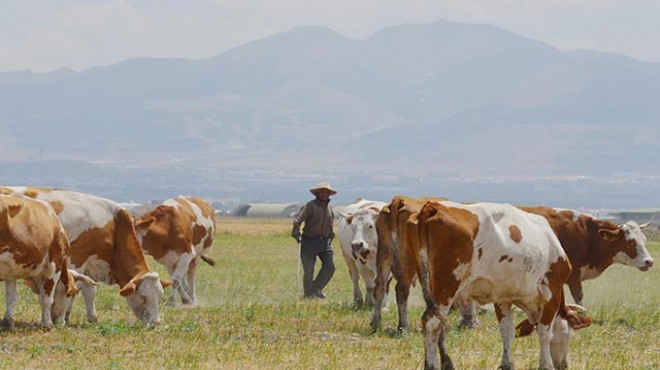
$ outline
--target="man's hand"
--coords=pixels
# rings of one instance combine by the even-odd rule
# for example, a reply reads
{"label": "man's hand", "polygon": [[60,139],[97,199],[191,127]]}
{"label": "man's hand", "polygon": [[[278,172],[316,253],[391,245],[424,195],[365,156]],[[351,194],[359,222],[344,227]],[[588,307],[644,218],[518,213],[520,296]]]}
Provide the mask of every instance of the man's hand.
{"label": "man's hand", "polygon": [[291,236],[295,239],[297,243],[300,243],[300,234],[295,232],[292,232]]}

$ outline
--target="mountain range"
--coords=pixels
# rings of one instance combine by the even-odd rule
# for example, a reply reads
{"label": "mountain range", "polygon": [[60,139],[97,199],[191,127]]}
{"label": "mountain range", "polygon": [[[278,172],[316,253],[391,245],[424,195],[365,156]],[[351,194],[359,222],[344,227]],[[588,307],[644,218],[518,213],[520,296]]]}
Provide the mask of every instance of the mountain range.
{"label": "mountain range", "polygon": [[[350,39],[324,27],[301,27],[237,47],[207,60],[140,58],[77,72],[66,68],[42,74],[25,71],[0,73],[0,179],[4,181],[96,189],[103,193],[118,187],[117,197],[130,198],[132,187],[163,188],[163,193],[200,191],[260,199],[264,183],[295,191],[327,178],[350,188],[354,178],[362,181],[358,187],[367,193],[384,178],[402,180],[389,182],[385,194],[411,191],[424,179],[494,183],[550,178],[556,184],[560,178],[591,178],[614,184],[621,179],[647,183],[651,192],[659,173],[656,161],[660,139],[660,63],[641,62],[622,55],[584,50],[562,51],[544,43],[491,26],[440,21],[423,24],[409,24],[383,29],[362,40]],[[41,176],[31,168],[67,169],[69,176]],[[443,188],[419,190],[443,195]],[[517,190],[504,200],[517,201]],[[250,180],[235,184],[236,177]],[[632,198],[623,204],[637,204]],[[464,195],[478,199],[480,194]]]}

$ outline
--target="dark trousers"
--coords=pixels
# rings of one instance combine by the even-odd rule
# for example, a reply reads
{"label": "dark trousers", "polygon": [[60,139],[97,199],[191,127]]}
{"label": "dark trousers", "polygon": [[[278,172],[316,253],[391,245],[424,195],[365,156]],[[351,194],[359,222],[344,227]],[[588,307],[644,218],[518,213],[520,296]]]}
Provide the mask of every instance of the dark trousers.
{"label": "dark trousers", "polygon": [[[300,257],[303,269],[303,286],[305,295],[311,295],[317,291],[321,291],[328,283],[332,277],[335,271],[335,267],[333,259],[333,252],[330,239],[317,239],[302,237],[301,244]],[[314,279],[314,270],[317,256],[321,262],[321,268]]]}

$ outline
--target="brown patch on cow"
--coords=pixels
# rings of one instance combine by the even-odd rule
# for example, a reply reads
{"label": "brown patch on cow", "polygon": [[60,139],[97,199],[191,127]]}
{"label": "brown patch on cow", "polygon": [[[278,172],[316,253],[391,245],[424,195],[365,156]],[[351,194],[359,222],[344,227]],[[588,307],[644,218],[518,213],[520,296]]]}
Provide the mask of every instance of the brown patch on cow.
{"label": "brown patch on cow", "polygon": [[68,254],[71,262],[76,268],[81,267],[90,257],[95,255],[99,259],[105,261],[110,264],[113,260],[114,238],[114,219],[101,227],[89,229],[79,235],[77,239],[70,241],[71,246]]}
{"label": "brown patch on cow", "polygon": [[557,261],[551,264],[545,276],[548,288],[549,288],[552,294],[552,298],[548,301],[544,307],[540,321],[543,325],[550,326],[552,323],[560,305],[564,303],[563,290],[563,284],[567,279],[571,271],[571,266],[568,260],[560,257]]}
{"label": "brown patch on cow", "polygon": [[62,202],[58,201],[53,201],[49,203],[52,207],[57,215],[58,215],[62,212],[64,208],[64,204]]}
{"label": "brown patch on cow", "polygon": [[459,287],[461,280],[453,273],[460,265],[469,263],[472,259],[474,251],[473,243],[479,229],[479,221],[476,215],[465,209],[447,207],[439,203],[429,202],[419,211],[420,227],[420,237],[427,240],[420,240],[421,244],[427,246],[432,281],[430,283],[432,293],[437,302],[444,305],[448,305]]}
{"label": "brown patch on cow", "polygon": [[478,259],[481,259],[483,254],[483,250],[484,249],[480,248],[478,250]]}
{"label": "brown patch on cow", "polygon": [[522,240],[522,234],[520,229],[515,225],[511,225],[510,227],[509,225],[510,238],[516,243],[520,243]]}
{"label": "brown patch on cow", "polygon": [[[44,284],[43,289],[44,287],[44,293],[48,296],[50,295],[53,290],[54,286],[54,282],[53,279],[48,279]],[[66,273],[66,271],[62,271],[62,273]]]}
{"label": "brown patch on cow", "polygon": [[360,253],[361,256],[365,261],[366,264],[366,260],[370,252],[371,251],[366,250],[361,252]]}
{"label": "brown patch on cow", "polygon": [[500,263],[510,258],[508,255],[504,255],[502,256],[501,256],[498,262],[500,262]]}
{"label": "brown patch on cow", "polygon": [[193,235],[192,239],[193,245],[198,245],[207,234],[206,229],[204,226],[197,224],[196,223],[193,227],[192,231]]}

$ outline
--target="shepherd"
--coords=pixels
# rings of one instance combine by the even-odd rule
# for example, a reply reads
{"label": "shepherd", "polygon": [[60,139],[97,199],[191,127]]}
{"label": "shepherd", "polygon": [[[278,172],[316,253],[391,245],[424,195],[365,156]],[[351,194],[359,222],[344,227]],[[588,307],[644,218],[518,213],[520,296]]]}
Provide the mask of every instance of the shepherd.
{"label": "shepherd", "polygon": [[[331,244],[334,238],[333,225],[334,218],[332,209],[329,204],[331,196],[337,193],[328,182],[322,182],[309,190],[316,198],[303,205],[296,215],[293,222],[292,236],[300,245],[300,258],[303,269],[303,280],[304,298],[318,298],[323,299],[327,297],[323,290],[331,279],[335,271],[335,267],[333,259],[333,252]],[[315,279],[314,272],[317,256],[321,260],[321,267]],[[300,228],[304,222],[304,226],[301,235]]]}

